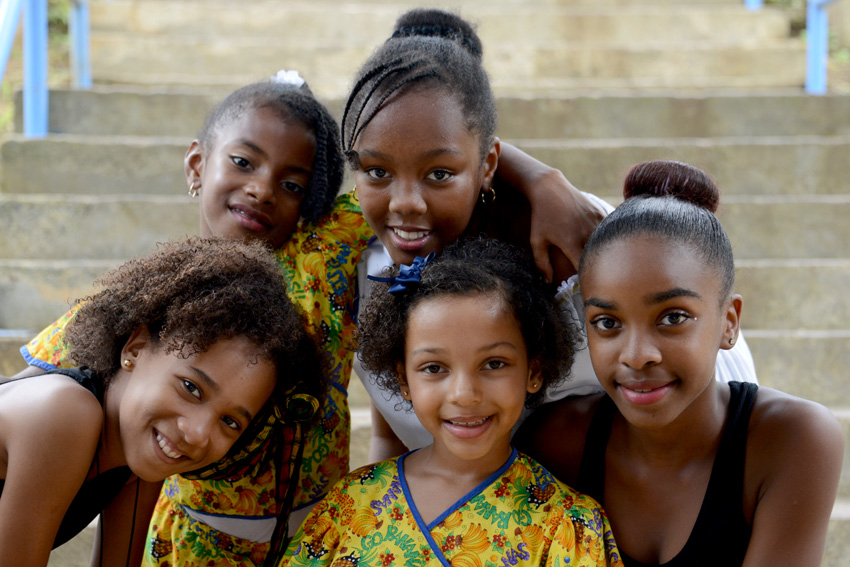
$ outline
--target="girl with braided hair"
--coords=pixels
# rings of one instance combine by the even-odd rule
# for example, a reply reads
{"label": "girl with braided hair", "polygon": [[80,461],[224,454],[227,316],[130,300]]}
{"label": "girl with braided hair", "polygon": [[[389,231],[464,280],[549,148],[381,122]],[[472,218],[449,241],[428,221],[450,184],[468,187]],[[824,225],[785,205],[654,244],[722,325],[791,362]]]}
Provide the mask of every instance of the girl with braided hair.
{"label": "girl with braided hair", "polygon": [[[487,75],[482,65],[482,44],[470,25],[459,16],[439,10],[413,10],[399,17],[393,36],[362,66],[348,99],[342,123],[342,143],[353,172],[363,213],[383,246],[372,247],[366,254],[370,273],[377,273],[387,264],[410,265],[416,258],[440,251],[461,236],[484,234],[528,249],[528,234],[521,229],[529,222],[516,202],[517,176],[505,175],[504,154],[513,159],[517,151],[495,138],[496,106]],[[381,390],[373,376],[355,362],[355,369],[373,401],[373,433],[370,456],[373,461],[383,460],[430,443],[432,438],[411,413],[404,411],[399,397]],[[547,401],[600,390],[586,349],[579,350],[569,380],[547,393]],[[718,354],[718,379],[755,381],[755,371],[748,348],[741,340],[735,349]],[[578,264],[578,257],[556,263],[555,283],[562,283],[558,295],[561,307],[575,314],[582,304],[573,266]],[[550,231],[583,233],[562,217],[549,221]],[[608,204],[602,204],[603,211],[612,210]]]}

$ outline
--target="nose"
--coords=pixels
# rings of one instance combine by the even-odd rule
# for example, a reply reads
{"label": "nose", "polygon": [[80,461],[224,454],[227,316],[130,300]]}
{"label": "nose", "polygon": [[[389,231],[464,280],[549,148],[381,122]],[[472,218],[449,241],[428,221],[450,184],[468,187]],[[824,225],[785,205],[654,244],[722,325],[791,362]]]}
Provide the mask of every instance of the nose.
{"label": "nose", "polygon": [[626,366],[633,369],[638,370],[660,363],[662,358],[661,353],[656,344],[650,332],[642,330],[630,330],[625,333],[625,340],[620,353],[620,362]]}
{"label": "nose", "polygon": [[177,421],[178,428],[187,444],[200,449],[205,449],[209,445],[212,429],[217,418],[209,413],[199,411],[192,414],[179,417]]}
{"label": "nose", "polygon": [[451,402],[459,406],[468,406],[476,404],[482,400],[481,381],[475,373],[466,371],[456,372],[450,382],[450,388],[449,397]]}
{"label": "nose", "polygon": [[276,188],[274,180],[256,175],[245,187],[246,194],[260,204],[273,204]]}
{"label": "nose", "polygon": [[389,210],[392,212],[401,216],[413,216],[423,214],[427,212],[427,203],[423,197],[422,190],[415,182],[395,181],[390,188],[390,197]]}

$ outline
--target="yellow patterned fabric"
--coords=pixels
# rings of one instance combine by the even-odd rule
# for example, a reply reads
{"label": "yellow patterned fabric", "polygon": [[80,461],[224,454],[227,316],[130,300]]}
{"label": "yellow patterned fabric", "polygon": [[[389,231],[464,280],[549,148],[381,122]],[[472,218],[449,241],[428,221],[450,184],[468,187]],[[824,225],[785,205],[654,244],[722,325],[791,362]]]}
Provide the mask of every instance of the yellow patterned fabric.
{"label": "yellow patterned fabric", "polygon": [[[346,395],[355,348],[356,267],[373,234],[363,218],[355,194],[348,193],[339,196],[331,213],[313,225],[301,224],[293,235],[275,255],[286,278],[290,297],[307,315],[311,332],[318,338],[322,348],[324,373],[329,385],[318,423],[306,436],[298,490],[292,508],[296,509],[316,503],[349,469],[350,414]],[[253,475],[226,481],[192,480],[177,475],[166,480],[153,517],[144,566],[217,565],[251,566],[260,564],[257,558],[264,558],[269,548],[268,541],[254,542],[240,540],[186,517],[185,508],[212,515],[248,519],[267,519],[276,515],[278,504],[275,498],[275,470],[267,461]],[[42,332],[22,349],[28,362],[41,361],[44,368],[64,364],[63,330],[73,315],[73,310]]]}
{"label": "yellow patterned fabric", "polygon": [[291,543],[279,567],[438,567],[507,567],[516,565],[553,566],[623,566],[607,517],[597,502],[559,482],[541,465],[515,450],[503,467],[428,525],[423,521],[412,499],[404,474],[404,457],[364,467],[350,474],[314,508]]}

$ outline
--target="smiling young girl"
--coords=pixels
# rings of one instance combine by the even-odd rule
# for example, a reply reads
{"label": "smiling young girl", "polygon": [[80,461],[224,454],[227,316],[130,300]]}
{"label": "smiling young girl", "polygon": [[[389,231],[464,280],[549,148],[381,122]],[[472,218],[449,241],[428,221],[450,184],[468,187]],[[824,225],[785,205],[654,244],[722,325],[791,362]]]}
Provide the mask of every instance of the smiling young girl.
{"label": "smiling young girl", "polygon": [[[412,10],[398,19],[393,36],[362,66],[347,103],[342,124],[342,143],[353,170],[363,214],[383,245],[370,248],[367,259],[369,273],[378,273],[386,264],[409,265],[415,257],[437,253],[460,236],[484,234],[527,248],[528,242],[523,208],[512,199],[516,192],[509,191],[515,178],[505,173],[503,152],[513,159],[516,151],[495,138],[496,114],[494,98],[482,61],[482,44],[470,25],[458,16],[438,10]],[[387,394],[355,361],[355,370],[373,399],[373,435],[370,458],[380,461],[430,443],[430,435],[412,415],[396,410],[400,398]],[[755,381],[754,367],[745,343],[718,356],[718,379]],[[584,348],[573,366],[570,380],[548,394],[549,399],[600,390]],[[548,222],[553,229],[582,234],[570,221],[557,214]],[[558,296],[568,310],[581,296],[568,284]],[[567,280],[575,271],[569,261],[560,261],[553,281]],[[596,198],[571,190],[563,193],[585,201]]]}
{"label": "smiling young girl", "polygon": [[[80,367],[16,379],[0,385],[0,541],[3,565],[46,566],[51,548],[64,543],[101,514],[92,565],[139,565],[148,521],[163,478],[179,473],[222,480],[235,473],[216,461],[245,452],[244,441],[251,442],[271,412],[291,421],[308,418],[321,391],[317,347],[304,330],[301,317],[284,292],[283,279],[266,248],[224,239],[195,239],[163,245],[148,257],[130,261],[101,279],[102,291],[82,301],[73,322],[66,329],[70,359]],[[278,437],[283,450],[292,450],[291,444]],[[299,402],[311,411],[301,414]]]}
{"label": "smiling young girl", "polygon": [[734,266],[731,243],[713,212],[720,200],[716,185],[703,171],[677,162],[648,162],[632,168],[624,188],[625,202],[600,224],[588,243],[579,268],[590,354],[605,394],[554,402],[528,420],[518,435],[518,444],[546,464],[555,475],[604,504],[626,565],[693,566],[820,565],[839,478],[844,445],[839,423],[823,406],[752,384],[719,382],[714,377],[717,351],[732,348],[738,337],[743,298],[734,293]]}
{"label": "smiling young girl", "polygon": [[341,481],[308,517],[288,550],[284,565],[470,565],[620,565],[606,516],[597,503],[559,482],[537,463],[511,447],[511,432],[525,406],[538,404],[548,386],[560,379],[572,363],[575,332],[559,314],[551,290],[525,253],[491,239],[475,239],[450,245],[435,260],[419,258],[399,275],[398,269],[388,285],[376,288],[361,317],[360,352],[364,365],[375,373],[382,388],[401,394],[435,442],[417,451],[359,469]]}

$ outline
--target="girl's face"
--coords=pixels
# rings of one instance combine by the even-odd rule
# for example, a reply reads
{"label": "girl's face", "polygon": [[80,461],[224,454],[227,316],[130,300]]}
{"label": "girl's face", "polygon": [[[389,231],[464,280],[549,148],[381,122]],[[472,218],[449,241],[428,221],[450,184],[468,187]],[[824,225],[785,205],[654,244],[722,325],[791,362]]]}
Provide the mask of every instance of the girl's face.
{"label": "girl's face", "polygon": [[153,345],[146,330],[139,330],[131,337],[122,353],[122,361],[129,360],[133,366],[120,370],[107,390],[107,406],[118,426],[117,434],[127,465],[144,481],[157,481],[171,475],[204,467],[222,458],[269,399],[275,387],[276,373],[273,363],[256,356],[257,348],[244,338],[222,339],[205,352],[186,358]]}
{"label": "girl's face", "polygon": [[414,258],[440,251],[463,234],[472,217],[481,189],[490,187],[498,160],[498,146],[494,145],[482,162],[479,137],[468,130],[461,108],[454,98],[437,89],[408,91],[395,98],[377,113],[361,134],[355,147],[359,160],[355,173],[356,186],[364,217],[388,251],[395,264],[411,264]]}
{"label": "girl's face", "polygon": [[671,423],[688,410],[699,399],[711,399],[705,393],[712,389],[718,348],[730,348],[729,339],[736,336],[741,306],[740,296],[734,296],[720,306],[721,279],[691,247],[659,237],[643,235],[613,242],[601,249],[581,276],[581,287],[584,298],[589,350],[596,375],[625,418],[635,426],[654,429]]}
{"label": "girl's face", "polygon": [[298,222],[300,207],[310,182],[316,147],[314,135],[301,123],[295,120],[283,120],[278,112],[269,108],[255,108],[216,129],[208,148],[202,148],[197,140],[191,144],[184,161],[188,183],[194,183],[200,194],[200,235],[205,236],[259,239],[277,249],[290,238]]}
{"label": "girl's face", "polygon": [[509,311],[500,297],[494,294],[478,294],[469,296],[440,296],[422,301],[410,312],[405,340],[405,359],[401,381],[403,396],[411,402],[418,419],[433,436],[435,454],[450,461],[481,465],[488,470],[496,470],[504,463],[510,452],[511,430],[518,420],[523,409],[527,393],[538,391],[542,380],[529,362],[525,342],[515,318]]}

